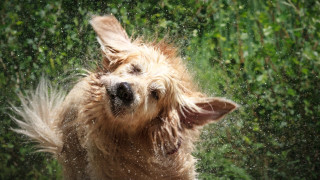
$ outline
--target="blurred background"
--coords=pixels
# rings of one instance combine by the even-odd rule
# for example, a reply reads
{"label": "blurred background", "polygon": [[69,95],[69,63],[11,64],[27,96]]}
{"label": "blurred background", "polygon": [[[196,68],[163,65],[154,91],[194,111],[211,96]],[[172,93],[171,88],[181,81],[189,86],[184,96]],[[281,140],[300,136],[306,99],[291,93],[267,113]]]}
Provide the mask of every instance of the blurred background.
{"label": "blurred background", "polygon": [[18,92],[26,93],[35,88],[42,74],[52,81],[55,86],[63,87],[66,91],[72,87],[73,81],[81,72],[81,68],[93,68],[100,59],[100,53],[94,32],[88,22],[92,15],[115,14],[131,36],[143,35],[152,41],[155,33],[159,40],[168,36],[181,48],[180,52],[202,90],[209,95],[226,97],[240,104],[241,108],[220,122],[205,127],[194,155],[198,158],[197,169],[200,179],[320,179],[320,56],[320,3],[316,0],[268,0],[264,1],[248,0],[222,0],[202,1],[198,0],[158,1],[111,0],[107,1],[67,1],[1,0],[0,5],[0,161],[0,179],[61,179],[61,166],[46,153],[34,153],[33,143],[25,143],[26,138],[11,131],[9,127],[17,127],[10,119],[10,103],[19,105]]}

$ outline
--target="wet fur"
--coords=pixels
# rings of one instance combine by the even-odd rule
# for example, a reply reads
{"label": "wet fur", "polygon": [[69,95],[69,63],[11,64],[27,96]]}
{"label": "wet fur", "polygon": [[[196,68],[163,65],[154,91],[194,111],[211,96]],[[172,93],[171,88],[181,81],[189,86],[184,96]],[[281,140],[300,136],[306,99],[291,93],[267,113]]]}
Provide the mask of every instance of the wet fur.
{"label": "wet fur", "polygon": [[[192,157],[193,143],[198,139],[200,126],[217,121],[236,108],[237,104],[222,98],[210,98],[199,92],[193,82],[175,48],[163,42],[155,43],[147,43],[138,39],[134,40],[130,39],[117,20],[112,16],[97,16],[92,19],[91,23],[98,36],[98,40],[101,45],[103,57],[102,65],[98,71],[90,73],[76,84],[66,97],[59,91],[52,88],[45,80],[41,81],[35,93],[27,97],[21,96],[22,108],[13,107],[18,116],[13,118],[21,129],[14,129],[19,133],[24,134],[39,143],[39,149],[53,154],[63,166],[65,178],[70,179],[196,179],[195,165],[196,160]],[[129,107],[112,103],[111,96],[115,84],[124,81],[130,83],[134,93],[134,102]]]}

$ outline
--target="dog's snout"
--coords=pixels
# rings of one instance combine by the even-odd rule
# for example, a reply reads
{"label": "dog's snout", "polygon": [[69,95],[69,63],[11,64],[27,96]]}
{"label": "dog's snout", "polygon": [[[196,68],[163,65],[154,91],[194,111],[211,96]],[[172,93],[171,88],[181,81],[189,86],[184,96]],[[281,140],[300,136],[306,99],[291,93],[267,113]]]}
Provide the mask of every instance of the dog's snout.
{"label": "dog's snout", "polygon": [[121,99],[124,104],[129,105],[133,102],[134,96],[132,89],[129,83],[125,82],[121,82],[120,84],[119,82],[116,92],[116,96],[120,99]]}

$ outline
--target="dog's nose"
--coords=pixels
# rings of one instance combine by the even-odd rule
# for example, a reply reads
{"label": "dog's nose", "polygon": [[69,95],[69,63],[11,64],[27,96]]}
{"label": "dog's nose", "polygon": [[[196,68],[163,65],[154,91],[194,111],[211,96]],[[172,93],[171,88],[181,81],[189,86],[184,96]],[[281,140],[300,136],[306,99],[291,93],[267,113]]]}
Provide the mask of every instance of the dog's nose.
{"label": "dog's nose", "polygon": [[119,99],[121,99],[124,104],[129,105],[133,102],[134,97],[132,89],[129,83],[125,82],[120,82],[122,83],[119,83],[117,88],[116,95]]}

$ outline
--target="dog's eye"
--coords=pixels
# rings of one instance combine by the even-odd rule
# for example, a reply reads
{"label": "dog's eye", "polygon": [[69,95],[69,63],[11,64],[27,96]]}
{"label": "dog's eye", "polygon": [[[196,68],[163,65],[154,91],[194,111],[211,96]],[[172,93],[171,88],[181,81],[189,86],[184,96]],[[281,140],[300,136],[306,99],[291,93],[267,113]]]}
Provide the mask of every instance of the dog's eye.
{"label": "dog's eye", "polygon": [[141,67],[137,65],[131,64],[131,66],[129,70],[129,73],[132,74],[140,74],[142,72]]}
{"label": "dog's eye", "polygon": [[152,89],[150,93],[151,95],[155,100],[159,100],[159,91],[156,89]]}

